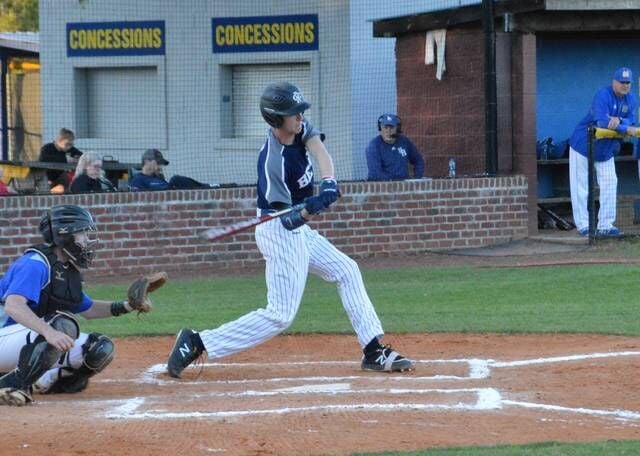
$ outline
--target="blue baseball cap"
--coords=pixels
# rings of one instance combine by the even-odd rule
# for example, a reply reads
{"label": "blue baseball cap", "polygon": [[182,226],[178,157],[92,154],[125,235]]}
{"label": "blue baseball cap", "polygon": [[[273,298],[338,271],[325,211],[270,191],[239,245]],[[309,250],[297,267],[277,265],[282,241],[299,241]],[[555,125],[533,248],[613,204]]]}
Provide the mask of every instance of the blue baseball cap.
{"label": "blue baseball cap", "polygon": [[618,69],[617,69],[615,73],[614,74],[613,79],[619,82],[632,82],[632,72],[629,68],[623,67]]}
{"label": "blue baseball cap", "polygon": [[380,125],[389,125],[395,127],[397,127],[400,122],[398,116],[397,116],[393,114],[384,114],[380,116],[379,121]]}

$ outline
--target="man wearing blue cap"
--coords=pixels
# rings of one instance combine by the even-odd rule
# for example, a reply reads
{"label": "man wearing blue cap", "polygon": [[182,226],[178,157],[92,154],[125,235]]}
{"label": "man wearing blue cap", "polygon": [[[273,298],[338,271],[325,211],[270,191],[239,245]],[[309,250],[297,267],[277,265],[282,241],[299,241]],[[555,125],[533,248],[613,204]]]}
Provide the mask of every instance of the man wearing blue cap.
{"label": "man wearing blue cap", "polygon": [[405,136],[401,134],[401,122],[399,116],[392,114],[382,114],[378,119],[378,129],[380,133],[369,144],[366,150],[366,156],[368,168],[368,180],[380,181],[385,180],[403,180],[409,178],[409,164],[413,166],[413,174],[416,179],[422,178],[424,173],[424,159],[413,143]]}
{"label": "man wearing blue cap", "polygon": [[[587,207],[588,191],[588,148],[587,129],[592,126],[614,130],[618,133],[632,136],[636,136],[636,120],[637,100],[631,91],[632,71],[624,66],[615,71],[611,85],[601,88],[594,97],[589,111],[576,127],[570,139],[569,169],[570,177],[570,188],[573,216],[578,232],[583,236],[587,236],[589,231],[589,219]],[[623,233],[613,225],[616,218],[617,180],[614,158],[620,151],[622,139],[600,139],[594,142],[595,151],[595,168],[597,180],[600,190],[599,200],[600,206],[598,214],[597,235],[604,237],[616,237]]]}

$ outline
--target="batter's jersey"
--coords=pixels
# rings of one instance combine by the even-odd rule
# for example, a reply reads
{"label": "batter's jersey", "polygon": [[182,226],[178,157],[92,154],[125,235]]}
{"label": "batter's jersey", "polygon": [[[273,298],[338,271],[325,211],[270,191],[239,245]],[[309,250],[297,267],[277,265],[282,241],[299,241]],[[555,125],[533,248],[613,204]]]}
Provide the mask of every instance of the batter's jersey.
{"label": "batter's jersey", "polygon": [[[8,326],[17,323],[7,315],[4,309],[4,302],[7,296],[12,295],[16,295],[23,296],[27,301],[29,308],[35,311],[38,307],[41,290],[46,287],[50,280],[50,268],[45,258],[40,254],[36,252],[28,252],[21,257],[12,264],[6,274],[0,280],[0,327]],[[73,313],[80,313],[86,311],[93,305],[93,301],[83,291],[83,300],[79,307]]]}
{"label": "batter's jersey", "polygon": [[258,180],[257,185],[258,200],[257,205],[260,210],[267,210],[287,206],[295,205],[303,202],[305,198],[313,196],[313,171],[306,147],[307,140],[315,136],[319,136],[320,132],[311,125],[307,120],[303,120],[301,132],[296,135],[292,145],[282,145],[269,128],[267,140],[260,151],[257,167]]}
{"label": "batter's jersey", "polygon": [[[606,128],[611,117],[620,117],[620,125],[615,130],[619,133],[626,133],[627,127],[635,125],[637,104],[636,99],[632,92],[619,98],[610,85],[599,90],[594,97],[589,111],[576,127],[570,139],[570,146],[582,155],[588,158],[587,127],[594,125],[600,128]],[[620,152],[621,140],[617,139],[603,139],[595,141],[595,161],[607,161]]]}

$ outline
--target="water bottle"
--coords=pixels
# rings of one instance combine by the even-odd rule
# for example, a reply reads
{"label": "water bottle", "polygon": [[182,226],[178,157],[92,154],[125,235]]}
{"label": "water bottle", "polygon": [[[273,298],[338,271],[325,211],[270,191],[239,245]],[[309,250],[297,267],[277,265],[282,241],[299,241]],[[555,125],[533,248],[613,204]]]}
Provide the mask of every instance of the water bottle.
{"label": "water bottle", "polygon": [[448,168],[448,177],[451,178],[455,178],[456,176],[456,163],[453,157],[449,159]]}

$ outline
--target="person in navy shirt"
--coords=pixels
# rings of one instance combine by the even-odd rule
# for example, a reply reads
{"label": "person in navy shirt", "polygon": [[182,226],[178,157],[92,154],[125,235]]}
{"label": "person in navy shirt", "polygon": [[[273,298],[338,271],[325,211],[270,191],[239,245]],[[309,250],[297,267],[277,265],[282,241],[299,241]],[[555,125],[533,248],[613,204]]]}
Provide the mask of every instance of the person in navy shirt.
{"label": "person in navy shirt", "polygon": [[163,175],[163,166],[169,165],[169,161],[167,161],[159,150],[155,149],[147,149],[142,156],[142,170],[132,178],[129,183],[129,189],[132,191],[151,191],[175,189],[187,189],[212,188],[207,184],[201,183],[189,177],[178,175],[174,175],[168,182]]}
{"label": "person in navy shirt", "polygon": [[103,370],[112,360],[114,349],[113,343],[108,337],[98,333],[81,333],[76,315],[91,319],[122,315],[132,310],[126,301],[112,301],[92,300],[83,290],[83,280],[80,271],[91,266],[97,243],[95,222],[88,211],[76,205],[56,205],[44,214],[38,226],[44,242],[28,249],[9,268],[0,280],[0,373],[0,405],[22,406],[32,402],[32,392],[47,393],[76,393],[86,388],[90,377]]}
{"label": "person in navy shirt", "polygon": [[[591,126],[613,130],[621,134],[635,136],[637,131],[635,126],[636,120],[637,101],[631,90],[633,76],[631,69],[623,67],[615,71],[611,85],[603,87],[595,94],[589,111],[576,127],[570,139],[569,170],[571,199],[574,222],[580,235],[585,236],[589,235],[589,216],[587,208],[588,190],[588,154],[587,129]],[[616,218],[617,188],[617,179],[614,158],[620,151],[621,139],[600,139],[595,141],[595,168],[597,180],[600,190],[597,232],[598,236],[619,236],[623,233],[613,225]]]}
{"label": "person in navy shirt", "polygon": [[387,180],[402,180],[409,179],[409,164],[413,167],[413,177],[419,179],[423,177],[425,165],[423,157],[414,144],[405,136],[401,134],[401,122],[399,116],[392,114],[382,114],[378,119],[378,129],[381,133],[373,139],[366,148],[366,155],[368,170],[368,180],[376,181]]}
{"label": "person in navy shirt", "polygon": [[129,183],[129,188],[131,191],[154,190],[166,190],[170,189],[169,183],[164,177],[162,173],[162,167],[169,164],[160,151],[156,149],[147,149],[142,156],[142,170],[132,178]]}

